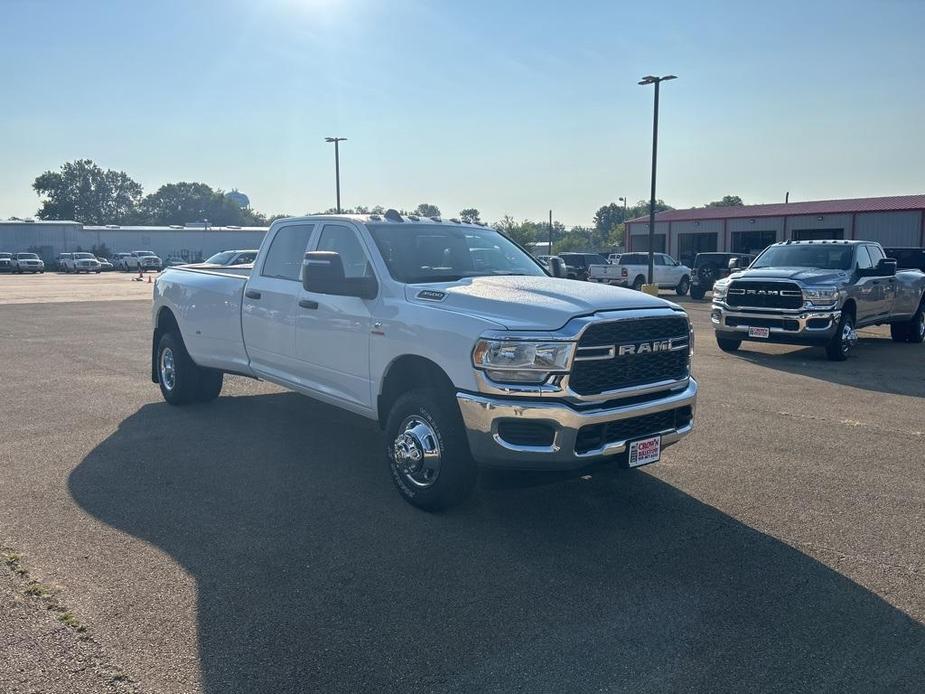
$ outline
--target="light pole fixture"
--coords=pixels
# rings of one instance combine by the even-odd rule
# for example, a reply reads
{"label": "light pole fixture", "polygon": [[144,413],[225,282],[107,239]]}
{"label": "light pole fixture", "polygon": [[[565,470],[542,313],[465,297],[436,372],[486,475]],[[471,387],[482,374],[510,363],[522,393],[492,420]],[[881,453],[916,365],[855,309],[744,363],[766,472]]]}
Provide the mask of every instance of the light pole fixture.
{"label": "light pole fixture", "polygon": [[346,137],[326,137],[324,142],[334,143],[335,153],[335,165],[336,187],[336,210],[339,215],[341,211],[340,180],[339,169],[339,142],[348,140]]}
{"label": "light pole fixture", "polygon": [[657,148],[658,134],[659,92],[660,82],[676,79],[675,75],[668,75],[659,77],[648,75],[639,80],[639,85],[655,84],[654,95],[653,134],[651,182],[650,207],[648,237],[649,241],[648,274],[648,284],[653,285],[654,263],[654,242],[655,220],[656,190]]}

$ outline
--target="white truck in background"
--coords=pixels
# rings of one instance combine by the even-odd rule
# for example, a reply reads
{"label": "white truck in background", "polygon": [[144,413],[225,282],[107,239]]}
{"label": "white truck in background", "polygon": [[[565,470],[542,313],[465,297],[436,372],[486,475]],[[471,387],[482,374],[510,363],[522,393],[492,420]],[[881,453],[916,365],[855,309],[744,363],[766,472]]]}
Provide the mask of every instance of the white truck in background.
{"label": "white truck in background", "polygon": [[402,215],[391,209],[383,215],[324,215],[276,220],[266,234],[252,269],[231,273],[218,268],[169,267],[155,280],[151,377],[170,404],[212,401],[220,393],[225,372],[263,379],[379,422],[385,432],[390,473],[402,497],[425,509],[446,508],[464,499],[474,487],[478,466],[549,470],[578,470],[596,462],[630,468],[659,460],[662,450],[692,431],[697,385],[690,372],[693,337],[686,312],[674,304],[638,292],[550,277],[537,261],[502,234],[484,225]]}
{"label": "white truck in background", "polygon": [[[592,265],[589,269],[589,281],[603,283],[640,290],[648,278],[648,253],[622,253],[617,256],[614,262],[603,265]],[[691,269],[663,253],[654,253],[653,280],[662,289],[674,289],[679,296],[686,295],[690,289],[691,277]]]}

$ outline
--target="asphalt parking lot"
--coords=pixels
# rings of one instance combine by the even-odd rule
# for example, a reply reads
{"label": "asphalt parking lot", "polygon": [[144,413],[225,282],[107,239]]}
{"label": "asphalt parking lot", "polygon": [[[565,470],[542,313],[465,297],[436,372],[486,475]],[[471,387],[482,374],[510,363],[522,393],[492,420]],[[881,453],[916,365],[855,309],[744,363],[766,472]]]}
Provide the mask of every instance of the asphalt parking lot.
{"label": "asphalt parking lot", "polygon": [[[180,409],[167,406],[149,377],[149,287],[125,276],[46,276],[0,279],[0,545],[21,555],[22,563],[87,629],[73,637],[90,639],[103,682],[152,692],[455,691],[922,691],[925,665],[925,345],[894,345],[883,328],[862,331],[858,349],[846,363],[827,362],[821,349],[758,344],[728,356],[713,343],[706,302],[685,301],[698,332],[694,371],[701,385],[695,432],[651,467],[563,481],[540,476],[487,476],[473,499],[451,513],[427,514],[406,505],[392,487],[383,453],[384,440],[374,424],[262,383],[232,376],[218,402]],[[48,682],[66,682],[67,652],[16,634],[29,622],[6,617],[0,638],[0,686],[13,691],[39,667]]]}

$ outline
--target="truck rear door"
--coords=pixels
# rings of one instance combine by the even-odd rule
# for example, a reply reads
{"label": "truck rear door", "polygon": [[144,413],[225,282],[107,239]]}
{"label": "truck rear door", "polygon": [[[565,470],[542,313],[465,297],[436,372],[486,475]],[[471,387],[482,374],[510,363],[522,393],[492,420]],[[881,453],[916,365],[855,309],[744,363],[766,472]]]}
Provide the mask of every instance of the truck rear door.
{"label": "truck rear door", "polygon": [[[353,296],[342,296],[307,292],[300,285],[295,318],[295,346],[296,374],[299,384],[322,395],[335,398],[339,403],[357,410],[368,411],[372,405],[369,358],[372,323],[370,307],[376,300],[367,300]],[[346,278],[368,276],[374,273],[369,258],[369,251],[356,228],[344,222],[328,222],[310,243],[311,250],[332,251],[340,254]]]}
{"label": "truck rear door", "polygon": [[300,223],[279,226],[271,238],[265,241],[265,252],[261,252],[245,287],[242,309],[242,328],[244,341],[252,367],[257,374],[292,382],[294,370],[294,323],[298,299],[301,288],[301,271],[304,255],[314,228],[313,224]]}

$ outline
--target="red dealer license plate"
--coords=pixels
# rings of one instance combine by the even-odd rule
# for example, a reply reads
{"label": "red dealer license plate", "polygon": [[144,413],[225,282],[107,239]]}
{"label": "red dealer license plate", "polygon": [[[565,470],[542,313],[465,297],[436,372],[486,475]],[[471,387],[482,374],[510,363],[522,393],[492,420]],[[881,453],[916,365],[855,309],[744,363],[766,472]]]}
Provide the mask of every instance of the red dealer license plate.
{"label": "red dealer license plate", "polygon": [[748,332],[748,337],[761,338],[769,338],[769,328],[765,327],[749,327]]}
{"label": "red dealer license plate", "polygon": [[661,435],[631,442],[629,447],[628,464],[630,468],[637,467],[659,461],[660,457],[661,439]]}

